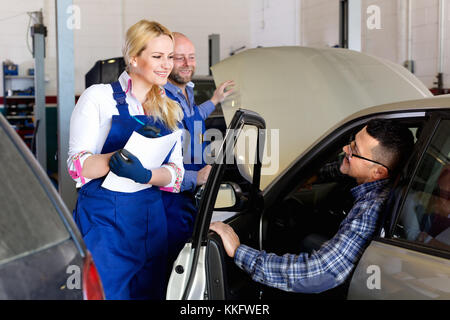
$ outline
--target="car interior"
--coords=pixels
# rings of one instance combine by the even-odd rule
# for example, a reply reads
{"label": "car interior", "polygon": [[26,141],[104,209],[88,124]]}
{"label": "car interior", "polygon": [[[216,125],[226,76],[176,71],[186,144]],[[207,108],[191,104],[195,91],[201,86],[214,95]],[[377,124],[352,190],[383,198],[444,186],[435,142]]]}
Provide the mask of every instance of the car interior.
{"label": "car interior", "polygon": [[[311,161],[292,180],[298,182],[292,186],[288,186],[286,192],[280,192],[280,199],[275,201],[275,205],[264,213],[266,217],[266,231],[264,235],[264,250],[278,254],[306,252],[310,253],[314,250],[318,250],[323,243],[333,237],[337,231],[342,221],[353,206],[353,199],[350,190],[357,185],[354,179],[334,173],[327,173],[331,167],[338,171],[337,163],[341,163],[344,156],[342,147],[348,143],[350,137],[358,132],[365,125],[360,125],[345,133]],[[336,288],[317,294],[290,293],[267,287],[263,291],[266,299],[346,299],[348,288],[351,279],[351,275],[348,280]],[[421,132],[422,120],[407,120],[402,120],[412,132],[416,142]],[[398,178],[394,177],[394,181]]]}
{"label": "car interior", "polygon": [[[283,177],[286,181],[282,186],[283,190],[279,190],[277,198],[269,204],[265,204],[260,207],[251,200],[252,185],[240,175],[235,166],[229,166],[224,177],[223,181],[234,181],[239,184],[243,184],[243,210],[225,222],[229,224],[236,231],[242,243],[254,248],[259,248],[258,237],[261,229],[263,234],[262,243],[263,250],[280,255],[288,253],[310,252],[318,249],[327,240],[332,238],[337,231],[341,222],[352,207],[353,201],[350,191],[357,184],[354,179],[343,176],[330,182],[326,168],[331,164],[342,161],[344,154],[342,148],[348,143],[350,136],[358,132],[366,124],[362,123],[343,132],[338,137],[334,136],[332,142],[328,142],[319,152],[309,159],[307,163],[302,163],[299,170],[291,169],[292,173]],[[226,299],[346,299],[350,278],[342,285],[320,294],[307,294],[286,292],[259,284],[251,280],[249,276],[235,265],[232,259],[226,255],[220,237],[211,231],[208,236],[209,250],[215,250],[218,261],[209,261],[216,268],[222,265],[224,286],[223,291]],[[404,120],[417,139],[420,134],[423,120]],[[262,223],[260,223],[260,216],[263,211]]]}

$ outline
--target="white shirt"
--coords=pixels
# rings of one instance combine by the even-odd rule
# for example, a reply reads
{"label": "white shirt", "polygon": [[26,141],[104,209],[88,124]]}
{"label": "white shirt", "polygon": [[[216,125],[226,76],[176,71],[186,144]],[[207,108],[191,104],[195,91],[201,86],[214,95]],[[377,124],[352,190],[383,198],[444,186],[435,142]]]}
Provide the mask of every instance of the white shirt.
{"label": "white shirt", "polygon": [[[107,137],[111,128],[112,116],[119,114],[113,95],[113,91],[111,85],[107,84],[95,84],[86,89],[80,97],[72,113],[70,124],[70,134],[68,158],[67,162],[69,171],[76,172],[76,168],[73,158],[83,152],[88,152],[83,154],[79,158],[82,169],[84,161],[93,154],[100,154]],[[118,79],[122,88],[126,93],[126,99],[130,115],[145,115],[142,105],[132,93],[132,80],[125,70]],[[181,140],[179,140],[173,151],[169,161],[175,164],[184,173]],[[172,177],[172,181],[165,187],[169,188],[173,187],[176,181],[176,171],[171,167],[165,166],[171,173]],[[82,186],[82,181],[81,177],[73,178],[77,183],[77,188]],[[87,178],[84,178],[86,184],[91,180]]]}

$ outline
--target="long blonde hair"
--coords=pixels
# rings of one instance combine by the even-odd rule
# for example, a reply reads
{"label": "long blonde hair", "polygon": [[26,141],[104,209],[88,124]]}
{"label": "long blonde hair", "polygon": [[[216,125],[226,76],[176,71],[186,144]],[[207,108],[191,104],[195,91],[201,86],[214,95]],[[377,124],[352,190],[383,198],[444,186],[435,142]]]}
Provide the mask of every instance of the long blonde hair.
{"label": "long blonde hair", "polygon": [[[123,48],[123,54],[126,65],[127,72],[129,72],[129,64],[132,57],[139,56],[145,49],[148,41],[162,35],[168,35],[174,42],[174,38],[170,30],[159,23],[154,21],[141,20],[128,29],[126,35],[126,39]],[[147,98],[143,105],[145,112],[156,120],[160,120],[169,128],[173,131],[178,128],[178,123],[183,119],[183,112],[180,106],[174,101],[166,96],[158,85],[153,85],[147,94]]]}

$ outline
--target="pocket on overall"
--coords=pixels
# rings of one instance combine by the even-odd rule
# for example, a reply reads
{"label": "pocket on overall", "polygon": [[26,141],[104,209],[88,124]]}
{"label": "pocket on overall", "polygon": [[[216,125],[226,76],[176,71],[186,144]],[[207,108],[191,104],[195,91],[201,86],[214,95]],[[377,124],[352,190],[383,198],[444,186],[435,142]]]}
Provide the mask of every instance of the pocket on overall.
{"label": "pocket on overall", "polygon": [[106,193],[99,192],[95,193],[87,193],[80,190],[77,201],[76,207],[74,211],[74,219],[80,230],[82,237],[86,235],[92,227],[98,226],[115,227],[115,201],[114,197]]}

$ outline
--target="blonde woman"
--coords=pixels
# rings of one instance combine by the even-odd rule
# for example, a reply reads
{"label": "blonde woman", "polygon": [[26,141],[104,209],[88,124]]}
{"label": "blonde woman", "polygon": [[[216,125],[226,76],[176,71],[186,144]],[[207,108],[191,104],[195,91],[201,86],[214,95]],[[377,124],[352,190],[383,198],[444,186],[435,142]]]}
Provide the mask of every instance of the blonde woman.
{"label": "blonde woman", "polygon": [[[92,255],[101,278],[107,299],[164,299],[166,270],[167,240],[166,219],[160,192],[178,192],[184,175],[180,137],[161,167],[151,170],[144,168],[138,158],[123,148],[134,131],[148,137],[157,137],[176,134],[181,127],[182,111],[176,103],[166,97],[162,86],[166,83],[173,66],[173,35],[167,28],[156,22],[141,20],[127,30],[123,53],[127,68],[115,83],[93,85],[83,92],[72,114],[70,125],[70,137],[68,167],[71,175],[80,189],[77,203],[74,213],[74,218]],[[152,186],[133,193],[111,191],[102,187],[102,182],[109,171],[138,183]],[[150,150],[156,153],[160,150]]]}

